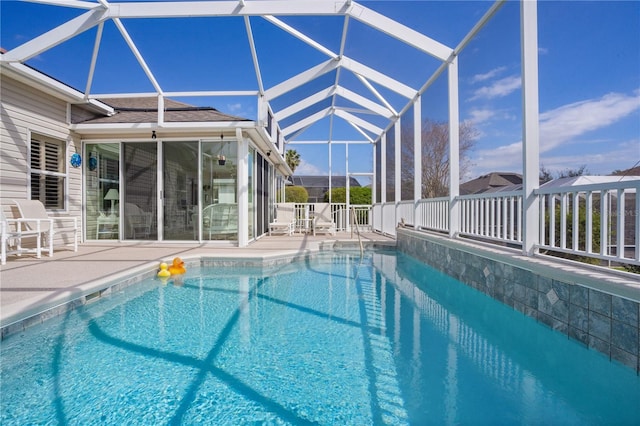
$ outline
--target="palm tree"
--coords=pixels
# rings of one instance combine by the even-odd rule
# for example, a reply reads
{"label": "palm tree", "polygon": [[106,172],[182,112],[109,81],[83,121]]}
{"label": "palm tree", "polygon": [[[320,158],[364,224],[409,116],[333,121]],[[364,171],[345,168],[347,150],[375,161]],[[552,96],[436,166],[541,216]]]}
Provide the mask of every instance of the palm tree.
{"label": "palm tree", "polygon": [[294,173],[295,169],[300,165],[300,155],[297,151],[293,149],[290,149],[286,151],[285,159],[287,164]]}

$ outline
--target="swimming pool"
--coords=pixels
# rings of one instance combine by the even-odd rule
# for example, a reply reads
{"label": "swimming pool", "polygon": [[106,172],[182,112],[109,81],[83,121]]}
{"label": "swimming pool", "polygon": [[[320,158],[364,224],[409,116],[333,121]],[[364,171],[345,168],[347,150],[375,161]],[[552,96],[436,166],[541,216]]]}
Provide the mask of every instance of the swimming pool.
{"label": "swimming pool", "polygon": [[[447,423],[500,424],[526,423],[581,424],[631,424],[640,421],[640,379],[634,372],[478,292],[402,254],[387,250],[361,256],[347,253],[323,254],[277,268],[191,268],[181,282],[164,284],[152,278],[2,341],[1,424],[249,424],[438,424]],[[540,352],[537,348],[544,345],[555,350]]]}

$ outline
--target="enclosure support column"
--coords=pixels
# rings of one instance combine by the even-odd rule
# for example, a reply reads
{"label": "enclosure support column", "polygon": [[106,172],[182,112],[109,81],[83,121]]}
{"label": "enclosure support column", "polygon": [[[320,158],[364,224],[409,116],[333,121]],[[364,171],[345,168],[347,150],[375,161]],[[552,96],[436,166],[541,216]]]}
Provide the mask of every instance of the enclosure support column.
{"label": "enclosure support column", "polygon": [[399,117],[394,126],[395,137],[394,154],[395,173],[394,186],[395,193],[394,197],[395,209],[395,216],[393,229],[395,234],[395,226],[398,222],[398,204],[401,200],[401,131],[401,118]]}
{"label": "enclosure support column", "polygon": [[348,159],[349,157],[349,145],[348,141],[345,145],[345,179],[346,177],[345,188],[346,215],[347,221],[346,226],[346,230],[349,232],[351,229],[351,222],[349,219],[351,214],[350,211],[350,186],[349,163]]}
{"label": "enclosure support column", "polygon": [[236,127],[238,168],[237,166],[238,214],[238,247],[246,247],[248,244],[248,229],[249,221],[254,219],[248,217],[249,210],[248,205],[249,197],[248,191],[249,187],[248,182],[248,143],[243,137],[242,130]]}
{"label": "enclosure support column", "polygon": [[[417,201],[422,198],[422,157],[421,153],[422,149],[422,140],[421,136],[422,132],[421,111],[421,95],[418,95],[414,102],[414,115],[413,119],[414,123],[414,145],[413,149],[414,163],[414,188],[413,193],[414,207],[417,207]],[[417,217],[414,213],[414,218]]]}
{"label": "enclosure support column", "polygon": [[523,219],[523,255],[533,255],[536,247],[539,243],[539,200],[535,192],[539,187],[539,110],[538,87],[538,52],[537,29],[537,0],[522,0],[521,5],[521,46],[522,66],[523,138],[523,200],[524,204]]}
{"label": "enclosure support column", "polygon": [[371,182],[372,192],[372,205],[378,202],[376,195],[377,189],[377,168],[376,170],[377,164],[377,160],[376,162],[377,154],[377,146],[374,142],[372,145],[373,160],[372,163],[373,177]]}
{"label": "enclosure support column", "polygon": [[[387,179],[387,172],[386,143],[386,133],[381,135],[380,152],[380,183],[381,189],[380,200],[379,200],[382,204],[386,203]],[[374,172],[375,174],[375,167]]]}
{"label": "enclosure support column", "polygon": [[448,85],[449,107],[449,237],[455,237],[459,231],[460,215],[460,210],[458,201],[459,191],[460,169],[459,138],[460,131],[459,126],[459,108],[458,77],[458,70],[457,57],[453,57],[448,66]]}

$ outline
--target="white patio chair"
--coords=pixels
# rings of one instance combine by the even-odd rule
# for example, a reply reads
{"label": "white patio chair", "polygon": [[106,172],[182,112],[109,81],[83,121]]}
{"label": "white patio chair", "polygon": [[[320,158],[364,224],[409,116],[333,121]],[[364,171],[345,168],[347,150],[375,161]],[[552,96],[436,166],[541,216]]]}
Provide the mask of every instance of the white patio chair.
{"label": "white patio chair", "polygon": [[76,217],[53,217],[49,216],[43,203],[38,200],[14,200],[20,216],[22,231],[34,231],[40,233],[42,241],[42,251],[47,251],[50,257],[53,256],[53,246],[55,236],[59,234],[72,233],[74,253],[78,251],[79,226]]}
{"label": "white patio chair", "polygon": [[286,234],[291,236],[294,232],[296,220],[295,219],[295,203],[280,203],[276,205],[276,218],[274,222],[269,223],[269,235],[276,233]]}
{"label": "white patio chair", "polygon": [[315,203],[314,218],[312,228],[313,226],[313,235],[316,235],[318,233],[330,233],[331,235],[335,235],[336,229],[335,223],[333,221],[331,215],[331,205],[328,203]]}
{"label": "white patio chair", "polygon": [[[35,230],[21,230],[24,219],[8,219],[0,209],[0,264],[6,264],[7,255],[20,255],[31,251],[35,252],[37,258],[41,258],[41,233],[40,229],[42,221],[37,221]],[[31,238],[36,239],[36,248],[32,249],[23,247],[23,240]],[[46,221],[50,221],[48,218]]]}
{"label": "white patio chair", "polygon": [[224,235],[228,237],[238,233],[238,213],[237,204],[231,203],[220,203],[218,204],[212,204],[203,208],[203,220],[202,224],[203,234],[203,239],[208,233],[208,240],[212,240],[212,237]]}

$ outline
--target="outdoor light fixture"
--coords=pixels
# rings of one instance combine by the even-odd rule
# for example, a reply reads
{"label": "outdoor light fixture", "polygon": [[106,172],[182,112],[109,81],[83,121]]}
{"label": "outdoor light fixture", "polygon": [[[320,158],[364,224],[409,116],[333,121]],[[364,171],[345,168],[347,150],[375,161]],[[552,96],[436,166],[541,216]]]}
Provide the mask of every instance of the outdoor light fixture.
{"label": "outdoor light fixture", "polygon": [[115,212],[115,201],[120,199],[119,198],[119,193],[117,189],[113,188],[110,188],[104,198],[104,200],[110,200],[111,202],[111,211],[110,215],[111,219],[116,217]]}
{"label": "outdoor light fixture", "polygon": [[271,154],[271,150],[270,150],[266,152],[266,155],[269,157]]}
{"label": "outdoor light fixture", "polygon": [[155,129],[154,131],[152,131],[151,139],[152,137],[152,139],[156,139],[157,138]]}

